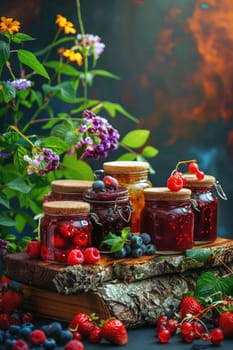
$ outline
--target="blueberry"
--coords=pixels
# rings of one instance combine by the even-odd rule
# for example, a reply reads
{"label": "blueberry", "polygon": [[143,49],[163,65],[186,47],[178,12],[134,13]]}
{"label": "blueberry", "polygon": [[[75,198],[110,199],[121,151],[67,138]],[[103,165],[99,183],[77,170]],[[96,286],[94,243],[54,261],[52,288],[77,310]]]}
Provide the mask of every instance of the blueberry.
{"label": "blueberry", "polygon": [[131,240],[131,238],[135,235],[131,232],[128,232],[127,239],[130,240]]}
{"label": "blueberry", "polygon": [[122,247],[120,250],[114,253],[114,258],[119,259],[124,258],[126,255],[126,251],[125,247]]}
{"label": "blueberry", "polygon": [[139,247],[132,249],[132,253],[131,254],[133,258],[137,258],[143,255],[143,252],[141,248]]}
{"label": "blueberry", "polygon": [[146,246],[146,250],[145,254],[147,255],[151,255],[155,254],[156,250],[155,246],[153,244],[149,244]]}
{"label": "blueberry", "polygon": [[71,331],[67,330],[62,330],[60,334],[59,340],[59,344],[64,345],[69,342],[69,341],[73,339],[73,335]]}
{"label": "blueberry", "polygon": [[146,244],[142,243],[140,247],[142,249],[143,253],[144,255],[146,251]]}
{"label": "blueberry", "polygon": [[31,335],[32,329],[32,328],[28,326],[24,326],[23,328],[22,326],[19,332],[19,337],[23,339],[24,340],[28,340],[29,338],[30,333]]}
{"label": "blueberry", "polygon": [[21,327],[20,325],[11,325],[8,330],[10,331],[8,332],[12,335],[18,335],[20,331]]}
{"label": "blueberry", "polygon": [[56,339],[60,337],[60,334],[62,330],[62,324],[60,322],[56,321],[53,322],[47,325],[43,325],[41,328],[44,332],[48,338],[54,338]]}
{"label": "blueberry", "polygon": [[142,239],[144,244],[149,244],[151,241],[151,237],[148,233],[144,232],[140,234],[140,235]]}
{"label": "blueberry", "polygon": [[57,344],[56,343],[55,339],[51,338],[47,338],[44,343],[43,345],[45,350],[51,350],[55,349]]}
{"label": "blueberry", "polygon": [[125,244],[124,249],[125,247],[126,255],[126,256],[130,256],[132,249],[131,250],[131,245],[129,244]]}
{"label": "blueberry", "polygon": [[138,247],[140,247],[143,242],[142,239],[139,235],[134,235],[131,239],[132,246],[135,248]]}
{"label": "blueberry", "polygon": [[100,191],[104,190],[105,188],[105,183],[101,180],[98,180],[94,181],[92,185],[92,189],[97,192]]}
{"label": "blueberry", "polygon": [[6,340],[5,343],[5,350],[12,350],[13,348],[13,346],[16,341],[16,339],[12,339],[10,338]]}
{"label": "blueberry", "polygon": [[5,332],[4,331],[0,329],[0,344],[3,344],[5,340]]}

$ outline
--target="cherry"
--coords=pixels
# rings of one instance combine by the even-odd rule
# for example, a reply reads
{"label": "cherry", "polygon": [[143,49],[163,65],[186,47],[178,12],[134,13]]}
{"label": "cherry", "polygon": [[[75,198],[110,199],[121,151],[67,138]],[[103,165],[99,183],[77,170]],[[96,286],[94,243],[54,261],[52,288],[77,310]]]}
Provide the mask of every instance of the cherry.
{"label": "cherry", "polygon": [[180,331],[182,335],[185,335],[190,334],[191,331],[193,331],[193,325],[189,322],[185,321],[181,324],[180,329]]}
{"label": "cherry", "polygon": [[117,179],[109,175],[106,175],[103,179],[103,181],[106,187],[112,189],[116,190],[118,188],[119,184]]}
{"label": "cherry", "polygon": [[201,180],[204,179],[205,175],[203,171],[197,171],[196,175],[197,179]]}
{"label": "cherry", "polygon": [[168,189],[174,192],[176,192],[180,191],[183,187],[184,184],[183,179],[179,172],[176,172],[176,173],[170,176],[167,181],[167,185]]}
{"label": "cherry", "polygon": [[200,322],[196,321],[193,321],[192,323],[194,332],[195,334],[195,338],[200,338],[200,337],[204,331],[204,327],[203,326]]}
{"label": "cherry", "polygon": [[222,341],[224,339],[224,335],[221,329],[219,328],[215,328],[211,330],[210,334],[209,338],[210,336],[210,342],[215,345],[219,345]]}
{"label": "cherry", "polygon": [[188,172],[192,174],[196,174],[199,170],[198,164],[194,162],[193,162],[189,164],[188,167]]}
{"label": "cherry", "polygon": [[168,330],[169,330],[171,334],[174,334],[176,330],[178,327],[178,321],[174,318],[172,318],[168,320],[166,326]]}
{"label": "cherry", "polygon": [[171,334],[169,330],[167,329],[160,329],[157,334],[157,336],[159,340],[160,343],[167,343],[169,340],[171,336]]}

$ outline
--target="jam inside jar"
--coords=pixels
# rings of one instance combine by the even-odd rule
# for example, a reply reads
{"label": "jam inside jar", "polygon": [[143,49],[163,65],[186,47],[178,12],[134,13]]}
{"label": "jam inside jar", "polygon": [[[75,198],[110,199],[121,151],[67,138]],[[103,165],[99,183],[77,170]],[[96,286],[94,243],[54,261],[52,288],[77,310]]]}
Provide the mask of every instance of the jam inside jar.
{"label": "jam inside jar", "polygon": [[141,215],[145,204],[144,197],[144,189],[152,186],[152,185],[148,178],[149,163],[145,162],[133,161],[113,161],[111,162],[106,162],[103,164],[103,168],[106,175],[110,175],[117,179],[119,183],[119,185],[127,188],[129,192],[130,201],[131,201],[133,209],[130,228],[132,233],[136,234],[140,233],[141,223]]}
{"label": "jam inside jar", "polygon": [[110,232],[120,236],[122,228],[130,226],[130,222],[132,213],[132,207],[129,198],[128,191],[126,188],[118,187],[117,190],[108,192],[108,191],[95,191],[91,189],[87,190],[84,195],[84,200],[90,204],[91,220],[93,228],[92,243],[95,247],[100,248],[103,250],[103,246],[101,244],[104,239]]}
{"label": "jam inside jar", "polygon": [[90,217],[90,207],[88,203],[67,201],[53,201],[43,203],[44,215],[41,219],[40,226],[41,256],[44,261],[66,264],[69,251],[74,248],[78,247],[82,250],[91,245],[92,227]]}
{"label": "jam inside jar", "polygon": [[142,231],[150,234],[152,242],[156,247],[156,253],[165,254],[175,254],[184,252],[187,249],[192,249],[194,242],[193,236],[194,220],[194,215],[191,208],[190,195],[191,197],[191,191],[187,189],[183,189],[178,192],[172,192],[164,187],[155,187],[144,190],[145,200],[145,207],[143,211],[142,227]]}
{"label": "jam inside jar", "polygon": [[202,244],[214,242],[217,238],[218,234],[218,199],[215,195],[214,190],[214,185],[216,181],[215,177],[209,175],[205,175],[204,179],[200,180],[196,179],[195,175],[186,175],[186,183],[185,187],[189,188],[192,192],[192,198],[195,204],[193,209],[194,215],[194,243],[198,245],[198,244]]}

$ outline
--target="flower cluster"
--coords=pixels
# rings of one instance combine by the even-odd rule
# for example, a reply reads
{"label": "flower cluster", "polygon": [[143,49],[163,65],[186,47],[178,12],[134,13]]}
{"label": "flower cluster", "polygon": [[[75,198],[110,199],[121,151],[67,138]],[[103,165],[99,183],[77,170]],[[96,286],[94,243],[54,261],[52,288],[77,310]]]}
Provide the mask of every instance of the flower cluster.
{"label": "flower cluster", "polygon": [[83,50],[87,51],[87,55],[89,56],[93,54],[98,59],[103,52],[105,48],[105,44],[102,42],[100,37],[96,35],[89,34],[85,34],[84,37],[82,34],[78,34],[77,36],[78,42],[78,46],[82,52]]}
{"label": "flower cluster", "polygon": [[30,175],[34,173],[36,173],[40,175],[44,175],[51,171],[53,171],[57,169],[59,165],[59,161],[60,159],[59,155],[55,154],[51,149],[43,148],[38,150],[38,148],[36,147],[32,149],[32,158],[27,155],[24,156],[24,160],[28,163],[27,168],[27,173]]}
{"label": "flower cluster", "polygon": [[9,242],[7,240],[1,239],[0,240],[0,256],[4,255],[6,253],[8,245]]}
{"label": "flower cluster", "polygon": [[75,146],[76,149],[80,149],[80,148],[85,146],[85,150],[83,154],[82,158],[91,158],[98,159],[101,157],[107,157],[109,150],[113,150],[117,149],[118,141],[120,137],[119,132],[110,125],[107,120],[101,117],[96,115],[90,110],[85,110],[83,114],[84,115],[83,124],[79,127],[79,131],[82,135],[81,139]]}

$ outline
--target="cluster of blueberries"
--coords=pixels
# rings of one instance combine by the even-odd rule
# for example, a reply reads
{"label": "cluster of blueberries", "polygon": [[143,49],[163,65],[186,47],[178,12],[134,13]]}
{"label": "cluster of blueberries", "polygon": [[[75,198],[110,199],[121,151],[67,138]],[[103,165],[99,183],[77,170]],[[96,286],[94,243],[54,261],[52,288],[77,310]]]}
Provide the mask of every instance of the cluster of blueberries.
{"label": "cluster of blueberries", "polygon": [[57,346],[64,346],[72,340],[73,338],[72,332],[64,328],[60,322],[56,321],[37,328],[34,324],[29,322],[18,325],[12,325],[6,330],[0,330],[0,346],[3,345],[5,350],[20,349],[30,349],[51,350],[56,349]]}
{"label": "cluster of blueberries", "polygon": [[127,239],[123,247],[118,251],[113,254],[114,259],[119,259],[127,257],[136,258],[137,258],[143,255],[151,255],[155,254],[156,250],[155,245],[151,243],[151,237],[148,233],[144,232],[140,234],[136,235],[130,232],[129,231],[127,238]]}

